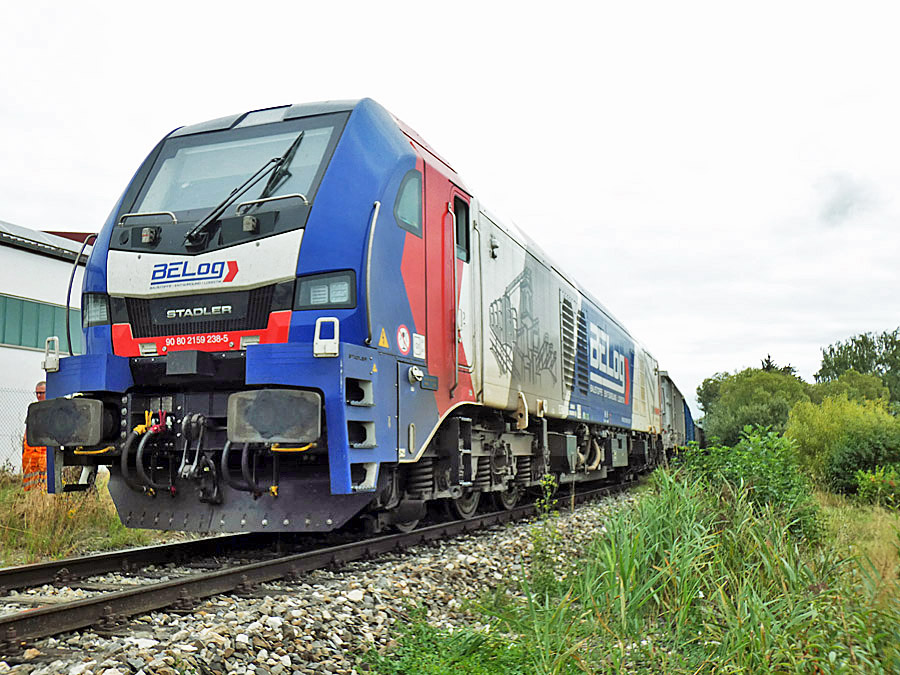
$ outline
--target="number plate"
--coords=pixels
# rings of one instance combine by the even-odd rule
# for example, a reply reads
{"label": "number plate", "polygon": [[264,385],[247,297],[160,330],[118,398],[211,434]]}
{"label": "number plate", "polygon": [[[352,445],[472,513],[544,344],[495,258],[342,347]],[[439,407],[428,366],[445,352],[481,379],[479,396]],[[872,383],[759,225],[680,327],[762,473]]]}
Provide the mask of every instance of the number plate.
{"label": "number plate", "polygon": [[165,337],[164,342],[165,347],[184,347],[214,345],[221,345],[223,349],[229,348],[229,343],[234,341],[229,336],[229,332],[223,332],[219,333],[211,333],[195,335]]}

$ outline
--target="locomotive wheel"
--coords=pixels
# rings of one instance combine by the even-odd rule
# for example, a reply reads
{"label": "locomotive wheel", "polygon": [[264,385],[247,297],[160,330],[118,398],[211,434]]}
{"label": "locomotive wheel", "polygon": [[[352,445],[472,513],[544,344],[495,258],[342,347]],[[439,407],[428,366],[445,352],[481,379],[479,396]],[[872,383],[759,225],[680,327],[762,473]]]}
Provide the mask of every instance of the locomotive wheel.
{"label": "locomotive wheel", "polygon": [[402,533],[408,533],[414,530],[418,527],[419,523],[419,519],[403,522],[394,522],[393,527]]}
{"label": "locomotive wheel", "polygon": [[446,507],[448,516],[455,519],[466,519],[472,517],[475,513],[479,505],[481,495],[481,491],[470,491],[457,498],[452,498],[445,500]]}
{"label": "locomotive wheel", "polygon": [[503,491],[493,492],[494,501],[497,508],[505,510],[512,510],[518,502],[520,497],[520,489],[514,484],[510,484],[508,488]]}

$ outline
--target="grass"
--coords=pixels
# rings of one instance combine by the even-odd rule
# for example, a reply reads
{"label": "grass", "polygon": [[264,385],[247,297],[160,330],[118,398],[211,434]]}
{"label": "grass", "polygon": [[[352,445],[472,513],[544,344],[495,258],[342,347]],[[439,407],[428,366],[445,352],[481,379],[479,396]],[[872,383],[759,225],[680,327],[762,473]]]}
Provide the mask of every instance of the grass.
{"label": "grass", "polygon": [[108,474],[98,476],[96,489],[87,492],[53,495],[37,491],[24,492],[20,476],[0,472],[0,565],[4,566],[34,562],[44,559],[64,557],[90,550],[105,550],[150,544],[157,534],[149,531],[128,529],[119,520],[107,488]]}
{"label": "grass", "polygon": [[498,673],[522,673],[521,664],[529,661],[528,646],[495,633],[470,630],[450,632],[428,625],[426,613],[422,608],[414,607],[409,611],[409,619],[400,629],[399,642],[396,648],[384,655],[373,650],[362,656],[364,667],[385,675],[456,675],[463,673],[470,675],[492,675]]}
{"label": "grass", "polygon": [[835,547],[851,556],[857,556],[867,561],[876,573],[881,584],[879,595],[880,599],[898,598],[900,575],[900,557],[897,552],[900,541],[900,513],[880,506],[859,504],[851,498],[827,492],[817,492],[817,500],[821,505],[825,523]]}

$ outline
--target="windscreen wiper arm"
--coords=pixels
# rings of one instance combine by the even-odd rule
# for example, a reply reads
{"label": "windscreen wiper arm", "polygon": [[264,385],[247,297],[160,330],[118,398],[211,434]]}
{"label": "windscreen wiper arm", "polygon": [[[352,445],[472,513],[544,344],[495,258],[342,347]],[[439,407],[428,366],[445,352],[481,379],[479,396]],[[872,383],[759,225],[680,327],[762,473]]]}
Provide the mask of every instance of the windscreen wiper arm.
{"label": "windscreen wiper arm", "polygon": [[242,184],[237,187],[222,201],[201,218],[197,225],[186,234],[184,240],[185,244],[198,244],[202,242],[202,236],[208,226],[217,220],[232,202],[247,191],[273,169],[279,158],[273,158],[268,161]]}
{"label": "windscreen wiper arm", "polygon": [[269,197],[282,185],[284,181],[292,176],[288,168],[292,162],[304,136],[304,132],[302,130],[281,158],[269,178],[258,199],[264,199]]}
{"label": "windscreen wiper arm", "polygon": [[184,240],[185,244],[191,244],[195,245],[201,243],[207,227],[217,220],[234,201],[245,193],[270,172],[274,170],[276,174],[285,163],[289,163],[303,135],[302,131],[282,156],[270,159],[243,183],[232,190],[226,198],[207,213],[185,236]]}

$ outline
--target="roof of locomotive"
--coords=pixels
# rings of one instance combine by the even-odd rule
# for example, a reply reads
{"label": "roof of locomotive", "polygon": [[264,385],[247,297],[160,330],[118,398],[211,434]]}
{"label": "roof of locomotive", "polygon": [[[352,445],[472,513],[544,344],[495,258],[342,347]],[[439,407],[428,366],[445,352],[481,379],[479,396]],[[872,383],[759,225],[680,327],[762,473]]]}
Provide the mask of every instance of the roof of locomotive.
{"label": "roof of locomotive", "polygon": [[172,132],[168,137],[176,137],[234,128],[240,126],[249,126],[337,112],[351,112],[362,99],[350,100],[330,101],[278,106],[239,113],[179,128]]}

